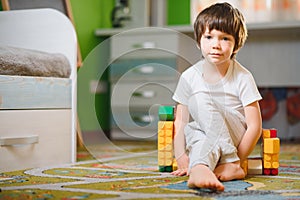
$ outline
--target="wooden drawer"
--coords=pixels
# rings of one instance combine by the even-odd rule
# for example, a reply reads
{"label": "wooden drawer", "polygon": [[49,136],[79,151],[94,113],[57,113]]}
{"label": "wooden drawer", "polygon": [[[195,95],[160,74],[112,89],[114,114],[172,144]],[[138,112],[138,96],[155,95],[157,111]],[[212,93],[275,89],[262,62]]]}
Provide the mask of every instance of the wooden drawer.
{"label": "wooden drawer", "polygon": [[0,111],[0,119],[1,123],[0,130],[0,156],[1,160],[0,165],[0,172],[16,170],[35,167],[39,167],[60,164],[73,162],[72,161],[75,146],[71,143],[74,139],[71,132],[71,109],[61,109],[59,110],[4,110]]}
{"label": "wooden drawer", "polygon": [[111,94],[111,106],[113,107],[118,106],[130,108],[128,107],[149,107],[153,105],[170,104],[174,104],[174,101],[172,100],[172,96],[176,86],[176,82],[165,82],[162,81],[158,82],[121,82],[123,83],[118,82],[112,85]]}
{"label": "wooden drawer", "polygon": [[147,130],[157,130],[158,114],[158,107],[160,106],[151,106],[153,107],[135,108],[117,107],[112,109],[111,120],[111,126],[114,128],[119,128],[125,130],[138,130],[142,131]]}
{"label": "wooden drawer", "polygon": [[0,75],[0,109],[6,110],[11,109],[51,109],[49,108],[58,109],[68,109],[72,107],[71,103],[72,101],[72,80],[67,78],[40,77],[20,76],[14,76]]}
{"label": "wooden drawer", "polygon": [[[149,29],[144,29],[147,31],[143,31],[143,29],[139,29],[131,32],[126,32],[116,35],[111,38],[111,59],[114,60],[122,56],[126,55],[126,58],[156,58],[169,57],[171,52],[176,54],[178,50],[178,34],[175,32],[165,30],[153,29],[153,32]],[[151,51],[154,49],[162,51]]]}
{"label": "wooden drawer", "polygon": [[179,76],[176,67],[177,67],[176,58],[152,59],[127,59],[119,60],[115,62],[110,65],[110,81],[115,82],[122,77],[122,80],[142,81],[147,80],[151,81],[162,80],[177,80]]}

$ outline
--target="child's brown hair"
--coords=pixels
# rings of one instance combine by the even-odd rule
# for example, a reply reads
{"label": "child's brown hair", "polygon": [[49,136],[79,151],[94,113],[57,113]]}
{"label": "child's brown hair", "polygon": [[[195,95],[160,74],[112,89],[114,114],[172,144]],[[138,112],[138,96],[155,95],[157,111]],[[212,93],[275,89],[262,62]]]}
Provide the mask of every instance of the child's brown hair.
{"label": "child's brown hair", "polygon": [[200,41],[202,36],[208,27],[209,31],[215,29],[224,32],[233,36],[235,40],[235,42],[232,58],[235,56],[236,51],[240,49],[244,44],[246,40],[247,36],[247,31],[244,18],[242,14],[238,9],[234,8],[228,3],[218,3],[210,6],[201,11],[198,15],[194,23],[194,32],[197,43],[200,47]]}

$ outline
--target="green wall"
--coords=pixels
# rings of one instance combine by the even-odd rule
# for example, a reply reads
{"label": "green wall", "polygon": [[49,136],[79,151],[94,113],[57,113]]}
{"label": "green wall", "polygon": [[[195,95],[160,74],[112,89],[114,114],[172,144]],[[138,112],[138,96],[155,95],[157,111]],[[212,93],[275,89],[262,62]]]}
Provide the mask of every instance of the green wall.
{"label": "green wall", "polygon": [[[112,10],[114,4],[114,0],[84,0],[86,1],[78,0],[71,0],[72,9],[79,43],[84,64],[82,66],[78,71],[78,86],[77,104],[78,114],[82,131],[97,131],[99,128],[99,122],[102,129],[105,131],[109,130],[109,91],[98,94],[92,94],[90,91],[90,82],[93,80],[97,82],[99,78],[97,75],[101,67],[101,60],[105,60],[108,55],[103,54],[99,55],[99,60],[96,62],[85,62],[85,59],[94,48],[105,39],[97,37],[94,34],[95,29],[100,28],[111,28],[110,17],[110,10]],[[107,72],[105,72],[101,78],[101,81],[107,82]],[[91,102],[95,102],[95,105],[91,105]],[[97,118],[94,117],[96,113]]]}
{"label": "green wall", "polygon": [[167,0],[167,24],[170,25],[185,25],[190,24],[190,0]]}
{"label": "green wall", "polygon": [[71,0],[71,4],[77,33],[80,45],[80,47],[83,58],[85,58],[90,51],[101,41],[98,37],[95,37],[94,33],[95,29],[100,28],[111,28],[110,17],[110,11],[113,7],[114,0]]}

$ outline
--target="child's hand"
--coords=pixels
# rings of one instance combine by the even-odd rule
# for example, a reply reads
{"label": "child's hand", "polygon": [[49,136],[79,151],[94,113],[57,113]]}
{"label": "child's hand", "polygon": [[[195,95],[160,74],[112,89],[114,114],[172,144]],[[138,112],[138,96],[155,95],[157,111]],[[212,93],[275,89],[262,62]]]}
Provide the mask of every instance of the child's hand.
{"label": "child's hand", "polygon": [[177,159],[176,158],[177,164],[177,170],[172,172],[171,174],[177,176],[181,176],[188,175],[188,169],[189,161],[189,157],[184,152],[184,154]]}

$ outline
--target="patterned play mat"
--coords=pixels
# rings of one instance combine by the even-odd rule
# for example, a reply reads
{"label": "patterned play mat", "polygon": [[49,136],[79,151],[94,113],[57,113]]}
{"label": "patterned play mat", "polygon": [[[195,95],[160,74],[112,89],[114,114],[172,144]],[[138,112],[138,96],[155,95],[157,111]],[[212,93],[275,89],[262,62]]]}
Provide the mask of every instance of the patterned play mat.
{"label": "patterned play mat", "polygon": [[292,144],[281,144],[279,176],[267,176],[263,175],[255,176],[248,176],[245,180],[225,182],[224,184],[226,188],[224,192],[213,192],[209,190],[199,189],[198,190],[190,189],[186,186],[187,177],[176,177],[172,176],[168,173],[158,173],[156,143],[154,142],[137,141],[131,142],[125,141],[113,143],[87,146],[88,151],[83,147],[78,150],[78,162],[74,164],[70,164],[2,173],[0,173],[0,199],[62,199],[66,200],[71,199],[157,199],[206,199],[228,199],[247,200],[251,199],[262,200],[268,199],[277,200],[293,200],[300,199],[300,144],[296,143]]}

